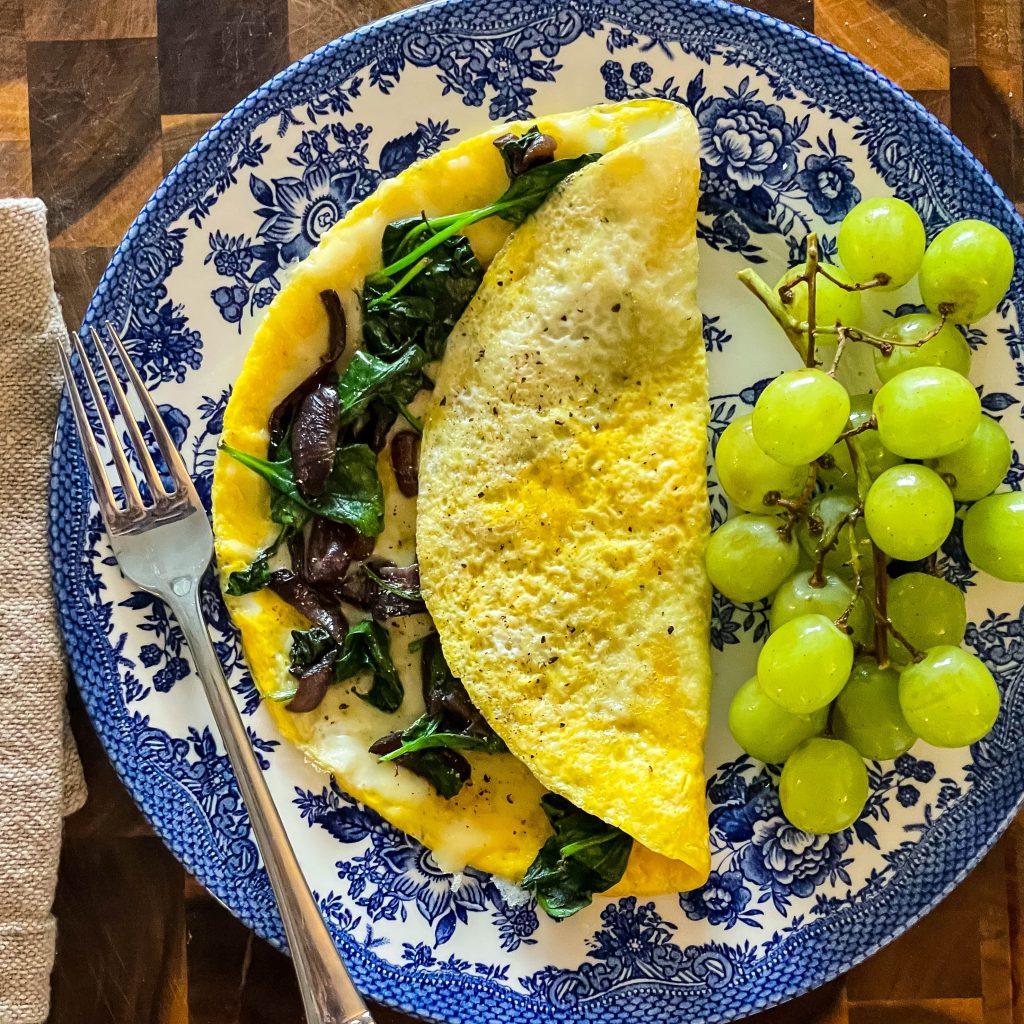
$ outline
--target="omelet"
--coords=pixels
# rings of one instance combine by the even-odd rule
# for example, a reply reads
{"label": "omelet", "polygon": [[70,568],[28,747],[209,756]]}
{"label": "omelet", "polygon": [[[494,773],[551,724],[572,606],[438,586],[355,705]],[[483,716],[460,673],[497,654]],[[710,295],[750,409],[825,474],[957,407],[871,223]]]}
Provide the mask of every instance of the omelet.
{"label": "omelet", "polygon": [[[385,450],[377,462],[388,508],[375,552],[404,565],[419,556],[424,590],[447,656],[515,755],[467,752],[473,779],[454,799],[442,799],[427,781],[367,752],[381,735],[407,726],[424,711],[417,654],[407,646],[431,628],[428,616],[406,616],[389,623],[391,653],[406,690],[402,708],[389,715],[355,697],[349,684],[335,684],[317,711],[294,714],[272,699],[266,702],[282,734],[349,792],[430,848],[441,868],[454,871],[468,865],[519,881],[551,831],[539,800],[550,786],[639,838],[622,881],[609,894],[649,895],[694,887],[707,875],[707,833],[700,754],[707,711],[707,591],[700,554],[707,532],[704,472],[705,371],[694,295],[697,138],[689,112],[669,102],[644,99],[498,126],[413,165],[352,210],[292,272],[259,328],[224,415],[224,442],[257,455],[267,452],[270,413],[316,366],[327,345],[328,319],[319,292],[331,288],[340,296],[353,338],[362,320],[358,292],[365,277],[380,268],[380,238],[389,222],[423,213],[432,218],[492,202],[508,183],[493,140],[534,125],[555,139],[559,158],[594,152],[606,155],[570,178],[508,241],[513,226],[495,216],[466,230],[478,258],[492,267],[450,340],[433,401],[424,393],[410,411],[427,415],[418,500],[401,495]],[[214,465],[213,514],[220,579],[246,567],[275,536],[268,485],[222,452]],[[255,682],[265,696],[287,689],[290,631],[310,627],[303,616],[266,589],[226,600]],[[533,412],[533,425],[551,434],[538,444],[532,475],[522,471],[531,429],[521,402],[543,385],[522,333],[484,338],[490,321],[504,330],[515,311],[512,297],[543,343],[568,342],[551,355],[549,397],[567,418]],[[544,712],[535,692],[521,716],[506,705],[524,698],[522,668],[551,642],[541,679],[563,691]],[[494,649],[523,640],[501,667],[471,635],[504,611],[516,620],[514,632],[493,633]],[[520,514],[526,522],[519,559],[501,558],[488,568],[494,535]],[[472,439],[441,402],[450,393],[453,404],[469,402],[487,443],[474,460],[464,447]],[[591,342],[590,395],[566,386],[566,373]],[[545,624],[568,609],[558,587],[576,594],[571,616],[581,642],[573,644]],[[558,287],[532,295],[517,282],[518,274],[558,276]],[[600,790],[631,792],[632,817]],[[516,376],[502,381],[496,363],[503,353],[517,364]],[[573,295],[562,320],[551,302]],[[671,707],[670,721],[653,728],[651,718]],[[554,250],[581,253],[577,260],[553,260]],[[543,587],[556,604],[543,608],[535,588]],[[490,518],[470,525],[469,516],[487,507]],[[602,695],[592,685],[598,676],[610,680]],[[581,520],[592,509],[594,520],[580,535]],[[562,234],[544,238],[541,223]],[[522,377],[518,399],[508,391]]]}
{"label": "omelet", "polygon": [[710,597],[702,559],[709,528],[705,470],[708,403],[701,317],[696,302],[697,139],[692,120],[682,112],[663,128],[612,152],[582,170],[519,229],[497,256],[451,337],[425,422],[417,529],[422,588],[450,666],[497,733],[545,786],[691,871],[684,888],[704,881],[709,867],[702,753],[710,689],[708,638]]}

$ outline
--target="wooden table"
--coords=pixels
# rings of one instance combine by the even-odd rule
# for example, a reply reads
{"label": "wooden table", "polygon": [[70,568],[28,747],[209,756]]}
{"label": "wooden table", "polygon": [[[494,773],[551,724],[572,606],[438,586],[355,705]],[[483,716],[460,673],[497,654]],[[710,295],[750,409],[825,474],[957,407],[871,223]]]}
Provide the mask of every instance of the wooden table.
{"label": "wooden table", "polygon": [[[4,195],[35,193],[49,205],[54,269],[69,325],[78,325],[92,290],[121,235],[162,176],[219,114],[288,63],[344,31],[409,4],[393,0],[0,0],[0,189]],[[57,902],[59,935],[51,1024],[292,1024],[302,1019],[289,962],[247,930],[191,879],[150,830],[115,777],[74,694],[71,711],[90,786],[90,802],[68,822]],[[1023,0],[760,0],[755,6],[836,42],[885,72],[947,122],[983,161],[1019,205],[1024,198],[1024,82],[1022,78]],[[756,1020],[862,1024],[923,1024],[934,1020],[1002,1024],[1024,1021],[1021,972],[1024,967],[1024,825],[1018,823],[956,893],[900,940],[844,978]],[[383,1010],[377,1020],[394,1023],[408,1018]]]}

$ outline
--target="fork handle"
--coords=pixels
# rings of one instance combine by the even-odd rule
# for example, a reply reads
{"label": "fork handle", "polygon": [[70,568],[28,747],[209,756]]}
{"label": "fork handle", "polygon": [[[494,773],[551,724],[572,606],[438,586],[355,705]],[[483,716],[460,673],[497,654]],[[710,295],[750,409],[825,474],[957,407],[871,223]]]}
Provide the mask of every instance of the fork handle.
{"label": "fork handle", "polygon": [[236,777],[277,902],[303,999],[307,1024],[373,1024],[373,1019],[344,966],[303,875],[252,748],[240,713],[235,703],[207,631],[200,605],[197,581],[178,578],[164,595],[182,628]]}

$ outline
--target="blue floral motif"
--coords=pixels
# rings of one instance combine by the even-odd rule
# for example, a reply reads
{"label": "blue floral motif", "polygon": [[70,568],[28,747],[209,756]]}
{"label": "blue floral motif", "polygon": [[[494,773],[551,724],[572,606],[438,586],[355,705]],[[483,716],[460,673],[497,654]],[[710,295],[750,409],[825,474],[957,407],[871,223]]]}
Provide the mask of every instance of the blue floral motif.
{"label": "blue floral motif", "polygon": [[190,675],[190,666],[183,656],[184,639],[179,626],[171,619],[166,606],[160,599],[144,591],[135,591],[127,598],[120,602],[118,606],[132,609],[141,612],[143,620],[138,627],[142,631],[153,634],[157,642],[144,646],[143,662],[151,669],[163,664],[153,675],[153,687],[159,692],[168,692],[177,682]]}
{"label": "blue floral motif", "polygon": [[306,169],[301,178],[287,177],[273,179],[269,186],[254,174],[250,180],[250,187],[254,195],[263,205],[259,212],[264,221],[257,233],[279,247],[282,264],[302,259],[365,190],[365,183],[357,170],[334,171],[327,164],[317,164]]}
{"label": "blue floral motif", "polygon": [[641,982],[655,982],[668,987],[697,987],[729,983],[738,967],[733,948],[718,944],[682,947],[672,940],[676,925],[663,919],[653,903],[639,904],[635,897],[628,897],[606,907],[601,914],[603,927],[591,940],[590,960],[571,971],[550,966],[520,980],[527,991],[562,1011],[582,1007],[592,1000],[617,988]]}
{"label": "blue floral motif", "polygon": [[723,873],[712,871],[702,888],[680,894],[679,899],[680,905],[688,918],[695,921],[706,919],[710,925],[724,925],[727,930],[740,922],[756,927],[762,927],[755,919],[763,913],[757,908],[745,911],[751,898],[751,891],[744,883],[744,875],[738,871],[727,871]]}
{"label": "blue floral motif", "polygon": [[[825,885],[851,881],[847,868],[852,861],[845,856],[850,844],[850,831],[829,835],[813,835],[796,828],[782,814],[776,787],[771,774],[764,770],[749,774],[755,763],[745,756],[719,770],[709,781],[709,793],[716,804],[710,816],[712,850],[725,853],[719,868],[723,878],[730,872],[756,886],[760,893],[759,903],[769,901],[783,914],[793,898],[806,898]],[[721,903],[724,898],[717,890],[714,897]]]}
{"label": "blue floral motif", "polygon": [[683,103],[683,98],[673,76],[667,77],[661,85],[651,86],[654,72],[650,64],[645,61],[638,61],[632,64],[629,70],[629,80],[627,84],[624,66],[617,61],[608,60],[601,65],[601,73],[604,80],[605,97],[615,102],[629,98],[655,97]]}
{"label": "blue floral motif", "polygon": [[861,199],[861,192],[854,183],[854,175],[849,156],[838,154],[834,133],[830,131],[827,141],[818,139],[822,152],[807,156],[803,169],[796,174],[796,182],[804,191],[814,211],[828,223],[833,224],[840,222]]}
{"label": "blue floral motif", "polygon": [[770,607],[768,601],[764,600],[751,604],[738,604],[727,598],[715,589],[712,594],[712,608],[710,636],[712,646],[721,652],[726,646],[740,643],[740,633],[751,633],[754,642],[759,642],[767,638],[769,630],[768,618]]}
{"label": "blue floral motif", "polygon": [[697,236],[713,250],[743,255],[751,264],[758,264],[766,262],[766,258],[761,254],[762,248],[752,242],[750,231],[735,210],[729,209],[714,215],[709,224],[705,219],[698,220]]}
{"label": "blue floral motif", "polygon": [[199,333],[189,328],[182,306],[166,300],[154,308],[133,307],[133,316],[123,334],[125,345],[133,362],[148,386],[171,381],[182,383],[188,370],[196,370],[200,367],[203,342]]}
{"label": "blue floral motif", "polygon": [[780,903],[787,896],[806,897],[821,885],[838,877],[848,882],[849,878],[844,869],[851,862],[842,858],[850,843],[848,833],[842,832],[832,835],[818,835],[806,833],[792,825],[782,816],[781,812],[770,819],[754,821],[750,843],[743,848],[740,859],[744,874]]}
{"label": "blue floral motif", "polygon": [[[434,929],[435,948],[448,942],[454,933],[457,922],[467,923],[469,913],[485,911],[499,900],[496,888],[488,876],[472,868],[465,868],[454,886],[452,874],[441,870],[425,847],[346,795],[333,782],[331,788],[317,793],[297,789],[295,802],[307,822],[318,825],[343,842],[354,844],[369,840],[369,845],[350,859],[337,861],[339,879],[348,880],[348,895],[356,905],[365,908],[371,920],[407,920],[410,904]],[[528,937],[530,927],[522,921],[510,927],[514,935],[519,928],[518,944]]]}
{"label": "blue floral motif", "polygon": [[749,88],[749,79],[744,79],[737,90],[727,88],[725,96],[712,98],[698,108],[697,115],[703,158],[706,165],[729,178],[742,190],[748,191],[758,186],[783,184],[795,175],[797,163],[795,142],[798,136],[798,129],[788,118],[783,107],[757,99],[758,92]]}
{"label": "blue floral motif", "polygon": [[920,794],[917,788],[909,785],[902,785],[897,788],[897,800],[903,807],[910,807],[915,805],[918,801]]}
{"label": "blue floral motif", "polygon": [[533,936],[539,926],[538,914],[535,905],[532,901],[524,901],[512,906],[500,894],[495,897],[495,911],[492,916],[498,928],[501,948],[508,951],[513,951],[524,945],[533,945],[537,941]]}

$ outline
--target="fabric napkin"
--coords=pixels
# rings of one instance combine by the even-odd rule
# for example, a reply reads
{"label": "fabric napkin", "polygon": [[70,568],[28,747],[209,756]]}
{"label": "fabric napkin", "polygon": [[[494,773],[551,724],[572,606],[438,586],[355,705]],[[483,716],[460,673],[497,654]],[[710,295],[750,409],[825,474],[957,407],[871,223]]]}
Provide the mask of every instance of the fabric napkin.
{"label": "fabric napkin", "polygon": [[65,668],[53,606],[52,581],[47,549],[48,469],[59,391],[55,344],[67,337],[51,276],[44,204],[36,199],[0,200],[0,597],[0,1001],[0,1020],[6,1024],[39,1024],[47,1018],[56,927],[51,913],[59,859],[63,816],[80,807],[86,798],[82,772],[67,726],[65,703]]}

